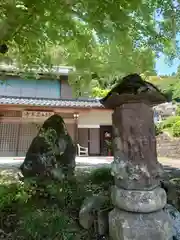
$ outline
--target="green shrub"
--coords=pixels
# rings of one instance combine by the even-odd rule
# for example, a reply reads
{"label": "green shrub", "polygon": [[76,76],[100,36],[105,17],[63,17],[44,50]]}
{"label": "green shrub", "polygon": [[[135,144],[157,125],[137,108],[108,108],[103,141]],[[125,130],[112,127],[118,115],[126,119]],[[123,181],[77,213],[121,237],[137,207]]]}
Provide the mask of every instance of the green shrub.
{"label": "green shrub", "polygon": [[51,207],[53,208],[35,209],[34,211],[30,212],[21,217],[19,222],[19,226],[15,233],[14,232],[15,238],[22,236],[24,240],[25,239],[39,240],[42,239],[56,239],[69,240],[73,240],[75,235],[75,232],[73,228],[73,222],[71,218],[65,213],[61,212],[57,207],[55,208]]}
{"label": "green shrub", "polygon": [[73,181],[65,181],[61,184],[52,182],[51,184],[46,185],[46,189],[45,192],[47,192],[50,197],[58,202],[58,205],[62,208],[60,209],[67,208],[77,210],[81,206],[82,202],[86,196],[86,192],[84,188],[84,185],[80,184],[77,183],[76,180],[71,180]]}
{"label": "green shrub", "polygon": [[155,135],[157,136],[162,133],[162,129],[161,124],[155,124]]}
{"label": "green shrub", "polygon": [[[92,239],[89,232],[82,229],[76,223],[80,208],[84,199],[89,195],[91,195],[99,187],[98,182],[103,186],[104,182],[107,186],[112,185],[112,178],[110,173],[110,169],[106,168],[94,170],[90,175],[91,176],[81,179],[73,179],[66,181],[59,182],[53,181],[43,181],[39,182],[35,179],[25,180],[25,182],[18,182],[7,184],[1,181],[0,186],[0,209],[1,213],[0,220],[0,229],[12,235],[10,239],[19,239],[23,240],[30,239],[50,239],[74,240],[85,239]],[[104,189],[102,187],[98,193],[104,193]],[[93,185],[94,182],[98,185]]]}
{"label": "green shrub", "polygon": [[109,92],[111,90],[107,89],[102,89],[98,87],[94,87],[92,90],[92,97],[97,97],[101,98],[102,96],[102,98],[106,96]]}
{"label": "green shrub", "polygon": [[174,127],[173,126],[176,122],[180,121],[180,116],[171,116],[169,117],[161,123],[162,130],[163,129]]}
{"label": "green shrub", "polygon": [[113,183],[113,178],[111,174],[111,169],[108,167],[101,167],[103,168],[99,168],[91,171],[88,178],[91,183],[94,184],[100,184],[109,183]]}
{"label": "green shrub", "polygon": [[25,185],[24,187],[24,184],[18,183],[12,183],[14,184],[6,185],[0,185],[0,210],[2,210],[8,207],[13,204],[17,203],[22,204],[27,203],[27,201],[31,198],[32,194],[31,189],[27,189]]}
{"label": "green shrub", "polygon": [[179,116],[180,116],[180,105],[178,104],[176,111],[176,115]]}
{"label": "green shrub", "polygon": [[8,185],[0,185],[0,211],[4,210],[10,206],[15,204],[19,206],[24,205],[28,203],[37,204],[37,205],[42,202],[48,204],[52,204],[56,203],[62,209],[67,209],[67,208],[76,210],[80,207],[82,202],[86,196],[86,191],[84,187],[84,183],[82,184],[77,183],[75,179],[73,179],[70,181],[59,182],[51,181],[38,183],[34,180],[27,180],[23,183],[19,182]]}
{"label": "green shrub", "polygon": [[[56,239],[69,240],[82,239],[74,237],[79,234],[82,235],[82,230],[78,228],[76,234],[74,234],[74,228],[70,226],[71,223],[76,225],[76,220],[83,201],[86,196],[86,192],[84,186],[79,185],[73,178],[71,181],[57,182],[51,181],[38,183],[34,180],[27,180],[24,182],[18,182],[11,184],[0,184],[0,209],[1,213],[0,220],[0,228],[6,232],[11,233],[12,237],[11,239],[19,239],[23,240],[30,239]],[[9,221],[9,216],[13,216],[13,220]],[[83,234],[87,234],[87,232],[83,232]]]}
{"label": "green shrub", "polygon": [[180,137],[180,121],[179,121],[175,123],[172,128],[172,133],[174,137]]}

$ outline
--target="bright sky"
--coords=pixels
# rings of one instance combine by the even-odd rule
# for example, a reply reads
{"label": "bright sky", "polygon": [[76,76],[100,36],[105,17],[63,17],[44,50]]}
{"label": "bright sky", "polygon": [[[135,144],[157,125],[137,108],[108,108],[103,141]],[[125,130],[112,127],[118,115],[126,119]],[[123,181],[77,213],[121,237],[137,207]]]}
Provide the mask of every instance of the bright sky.
{"label": "bright sky", "polygon": [[169,63],[166,63],[164,56],[161,56],[158,60],[157,58],[156,66],[157,74],[160,75],[168,75],[172,73],[177,71],[177,68],[180,64],[180,60],[176,59],[170,67],[168,64]]}
{"label": "bright sky", "polygon": [[[160,75],[168,75],[172,73],[177,71],[177,68],[180,64],[180,58],[175,60],[174,61],[172,65],[170,67],[167,62],[166,64],[166,62],[164,56],[161,56],[158,60],[157,58],[156,67],[157,73]],[[177,39],[180,43],[180,34],[177,35]]]}

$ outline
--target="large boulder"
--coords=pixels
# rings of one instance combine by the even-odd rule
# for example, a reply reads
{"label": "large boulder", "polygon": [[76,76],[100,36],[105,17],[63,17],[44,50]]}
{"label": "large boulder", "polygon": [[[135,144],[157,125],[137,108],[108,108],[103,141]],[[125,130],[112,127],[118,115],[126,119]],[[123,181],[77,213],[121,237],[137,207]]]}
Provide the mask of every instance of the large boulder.
{"label": "large boulder", "polygon": [[43,125],[40,129],[37,135],[33,140],[27,152],[25,159],[23,163],[20,167],[20,169],[24,177],[49,177],[60,180],[61,179],[68,176],[72,176],[75,168],[75,164],[76,148],[67,130],[64,122],[61,116],[57,115],[53,115],[45,121]]}
{"label": "large boulder", "polygon": [[173,228],[173,240],[180,240],[180,213],[176,208],[169,204],[167,204],[164,209],[164,210],[168,215],[171,221]]}

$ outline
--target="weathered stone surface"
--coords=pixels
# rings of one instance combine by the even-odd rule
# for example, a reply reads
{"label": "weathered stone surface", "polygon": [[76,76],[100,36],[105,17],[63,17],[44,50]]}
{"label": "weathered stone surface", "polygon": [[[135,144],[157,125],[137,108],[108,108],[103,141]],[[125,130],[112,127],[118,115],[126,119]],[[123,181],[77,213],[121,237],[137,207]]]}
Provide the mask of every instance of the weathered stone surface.
{"label": "weathered stone surface", "polygon": [[113,122],[114,138],[113,142],[114,148],[114,161],[112,164],[112,174],[115,178],[115,184],[119,187],[127,189],[134,189],[139,190],[152,189],[159,185],[160,178],[163,172],[163,168],[157,161],[155,132],[153,120],[153,113],[150,107],[143,103],[128,103],[116,108],[113,114]]}
{"label": "weathered stone surface", "polygon": [[38,134],[33,140],[28,150],[24,161],[20,168],[21,171],[24,177],[45,177],[50,176],[56,179],[61,179],[66,176],[72,175],[74,171],[75,165],[75,161],[76,149],[74,144],[70,136],[67,131],[65,124],[61,116],[57,115],[53,115],[45,121]]}
{"label": "weathered stone surface", "polygon": [[132,212],[143,213],[147,213],[159,210],[161,210],[166,204],[167,199],[165,190],[159,187],[154,189],[150,191],[127,190],[116,188],[118,187],[114,186],[113,185],[111,194],[112,202],[117,208],[128,211]]}
{"label": "weathered stone surface", "polygon": [[110,238],[114,240],[172,240],[172,238],[173,234],[171,230],[172,226],[170,221],[166,214],[162,211],[147,214],[135,213],[127,212],[119,210],[117,208],[110,212],[109,217],[109,226]]}
{"label": "weathered stone surface", "polygon": [[100,211],[100,210],[107,201],[107,197],[101,196],[93,196],[84,200],[84,201],[80,210],[79,215],[79,222],[82,227],[86,229],[87,229],[91,228],[93,224],[96,219],[97,216],[95,214],[98,212],[96,211]]}
{"label": "weathered stone surface", "polygon": [[97,216],[97,226],[98,224],[97,229],[98,233],[100,236],[104,236],[108,234],[109,227],[108,222],[108,213],[110,212],[103,210],[102,211],[98,211]]}
{"label": "weathered stone surface", "polygon": [[168,215],[170,217],[173,228],[173,238],[174,236],[173,240],[180,240],[180,213],[176,208],[171,205],[167,204],[164,209],[164,210]]}
{"label": "weathered stone surface", "polygon": [[180,143],[180,138],[174,138],[170,136],[166,133],[162,133],[156,137],[157,143],[157,153],[159,157],[165,157],[179,159],[180,157],[180,147],[179,149]]}

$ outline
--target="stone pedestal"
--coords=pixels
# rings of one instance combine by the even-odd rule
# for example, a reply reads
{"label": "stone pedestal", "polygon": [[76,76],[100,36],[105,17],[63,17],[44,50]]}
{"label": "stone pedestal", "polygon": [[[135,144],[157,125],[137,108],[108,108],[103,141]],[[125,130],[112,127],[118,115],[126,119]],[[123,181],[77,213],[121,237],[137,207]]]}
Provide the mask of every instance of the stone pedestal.
{"label": "stone pedestal", "polygon": [[147,214],[139,213],[140,214],[135,213],[127,212],[115,208],[114,210],[110,212],[109,217],[109,230],[111,239],[116,240],[172,240],[171,227],[169,220],[167,216],[162,210],[160,211]]}
{"label": "stone pedestal", "polygon": [[168,240],[172,239],[171,224],[168,217],[162,210],[166,204],[166,194],[164,190],[159,187],[160,179],[161,175],[163,172],[162,166],[157,162],[155,132],[153,120],[153,113],[151,108],[148,103],[140,102],[127,103],[115,108],[112,118],[113,122],[114,139],[113,143],[114,151],[114,161],[112,164],[112,174],[115,179],[115,185],[112,189],[111,197],[115,208],[109,215],[109,227],[111,240]]}

